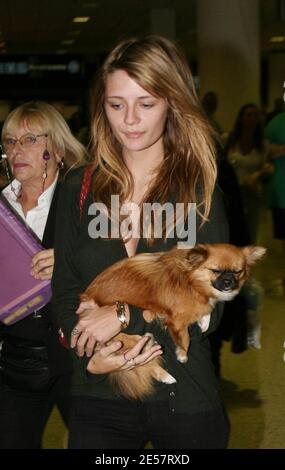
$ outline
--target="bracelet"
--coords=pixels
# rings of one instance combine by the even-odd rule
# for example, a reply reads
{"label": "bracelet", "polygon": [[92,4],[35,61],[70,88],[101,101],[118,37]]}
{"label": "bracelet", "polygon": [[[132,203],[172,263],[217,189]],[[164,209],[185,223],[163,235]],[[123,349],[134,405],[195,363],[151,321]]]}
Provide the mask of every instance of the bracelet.
{"label": "bracelet", "polygon": [[124,303],[120,301],[116,301],[116,309],[117,317],[121,324],[121,329],[125,329],[128,325],[127,319],[126,316],[125,303]]}

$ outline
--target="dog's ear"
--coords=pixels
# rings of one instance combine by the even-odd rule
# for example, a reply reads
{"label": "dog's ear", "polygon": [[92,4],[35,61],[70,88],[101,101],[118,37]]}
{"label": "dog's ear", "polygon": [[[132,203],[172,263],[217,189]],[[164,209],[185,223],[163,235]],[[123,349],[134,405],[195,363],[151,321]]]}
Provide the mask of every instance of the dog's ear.
{"label": "dog's ear", "polygon": [[195,247],[189,250],[188,249],[187,257],[187,261],[188,267],[192,268],[190,269],[195,269],[199,267],[208,257],[208,252],[206,248],[202,245],[196,245]]}
{"label": "dog's ear", "polygon": [[247,263],[250,267],[252,265],[261,258],[263,257],[267,250],[266,249],[266,248],[259,246],[247,246],[243,248],[242,249],[242,250],[246,258]]}
{"label": "dog's ear", "polygon": [[85,302],[89,300],[90,300],[90,296],[88,296],[88,295],[84,293],[80,295],[80,302]]}

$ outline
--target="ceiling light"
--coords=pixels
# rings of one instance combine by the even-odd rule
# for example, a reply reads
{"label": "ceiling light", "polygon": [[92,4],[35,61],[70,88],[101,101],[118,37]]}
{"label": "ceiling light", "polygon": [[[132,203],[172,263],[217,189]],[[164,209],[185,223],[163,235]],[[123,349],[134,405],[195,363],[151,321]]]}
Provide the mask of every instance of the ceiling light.
{"label": "ceiling light", "polygon": [[280,43],[285,41],[285,36],[274,36],[270,38],[270,42],[276,43]]}
{"label": "ceiling light", "polygon": [[90,19],[90,17],[88,16],[84,17],[80,17],[80,16],[78,17],[74,17],[72,21],[76,23],[85,23],[89,21]]}

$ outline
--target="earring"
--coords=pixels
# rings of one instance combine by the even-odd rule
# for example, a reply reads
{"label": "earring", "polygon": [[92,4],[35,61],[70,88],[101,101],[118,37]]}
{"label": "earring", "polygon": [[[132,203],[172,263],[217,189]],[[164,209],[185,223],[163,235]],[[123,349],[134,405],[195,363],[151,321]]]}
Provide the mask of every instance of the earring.
{"label": "earring", "polygon": [[57,164],[59,170],[63,170],[64,168],[64,159],[62,158]]}
{"label": "earring", "polygon": [[7,155],[5,154],[1,154],[2,158],[1,162],[3,165],[8,182],[11,182],[12,180],[12,178],[10,173],[9,166],[7,160]]}
{"label": "earring", "polygon": [[48,148],[46,148],[43,153],[43,155],[42,157],[45,163],[44,164],[43,182],[42,192],[44,191],[44,187],[46,178],[47,178],[47,163],[50,158],[50,155],[47,149]]}

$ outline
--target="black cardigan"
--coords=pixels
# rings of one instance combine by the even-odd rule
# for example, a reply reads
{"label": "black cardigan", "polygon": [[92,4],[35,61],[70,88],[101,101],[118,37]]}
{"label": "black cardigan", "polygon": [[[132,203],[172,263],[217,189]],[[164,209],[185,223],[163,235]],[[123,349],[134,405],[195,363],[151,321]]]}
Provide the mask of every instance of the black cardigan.
{"label": "black cardigan", "polygon": [[[88,207],[93,202],[90,193],[86,200],[81,221],[79,214],[79,199],[82,177],[82,170],[77,170],[71,173],[62,188],[59,203],[55,245],[55,268],[52,281],[53,297],[52,302],[60,324],[66,337],[70,338],[71,331],[79,319],[75,312],[79,303],[79,296],[94,278],[99,273],[115,262],[127,256],[126,248],[120,239],[106,240],[99,238],[93,239],[88,236],[88,225],[91,219],[88,215]],[[184,412],[195,412],[212,409],[220,406],[220,398],[211,359],[207,335],[217,327],[223,310],[218,306],[212,314],[209,328],[204,335],[197,324],[193,325],[191,329],[191,342],[188,361],[185,365],[178,362],[175,355],[175,346],[167,332],[159,327],[156,322],[146,323],[138,308],[131,307],[131,317],[129,326],[124,332],[132,334],[142,334],[148,331],[153,332],[156,339],[163,347],[164,352],[163,356],[167,370],[176,378],[178,384],[168,385],[157,383],[156,392],[149,400],[155,400],[172,399],[172,408]],[[73,350],[71,352],[74,362],[74,369],[73,394],[82,395],[115,400],[120,399],[113,391],[109,385],[106,374],[98,375],[86,373],[86,365],[89,359],[85,357],[79,359]],[[220,191],[217,189],[214,194],[209,221],[197,232],[197,243],[205,243],[226,242],[228,239],[226,218]],[[148,247],[143,239],[139,241],[137,253],[152,251],[165,251],[177,244],[177,239],[173,238],[166,241],[160,240],[152,247]]]}
{"label": "black cardigan", "polygon": [[[48,353],[49,366],[51,377],[63,373],[67,373],[72,371],[72,363],[68,353],[59,342],[59,337],[58,333],[59,327],[56,319],[52,312],[51,303],[47,303],[39,312],[39,315],[32,314],[17,322],[12,325],[1,325],[1,335],[7,342],[12,337],[27,340],[35,345],[46,345]],[[54,246],[56,215],[58,201],[60,181],[55,189],[43,236],[42,244],[44,248],[48,249]]]}

